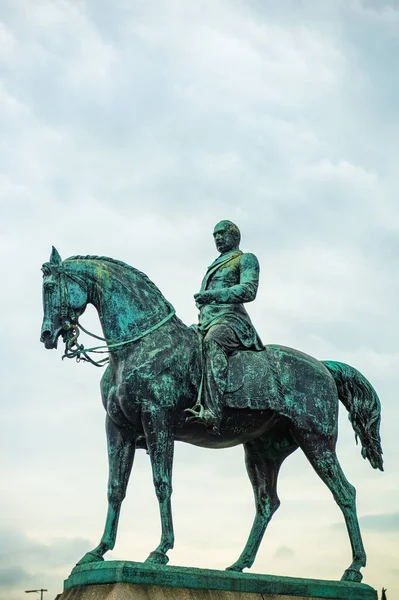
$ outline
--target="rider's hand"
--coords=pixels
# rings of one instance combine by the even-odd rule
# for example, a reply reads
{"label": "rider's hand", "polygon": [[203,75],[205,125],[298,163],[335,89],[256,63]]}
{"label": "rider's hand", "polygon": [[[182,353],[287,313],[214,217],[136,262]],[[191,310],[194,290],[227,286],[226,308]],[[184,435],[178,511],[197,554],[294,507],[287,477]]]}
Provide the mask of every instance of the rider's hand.
{"label": "rider's hand", "polygon": [[206,292],[202,292],[194,294],[194,296],[195,302],[197,306],[201,306],[207,304],[211,304],[214,299],[213,295],[211,291],[204,291]]}

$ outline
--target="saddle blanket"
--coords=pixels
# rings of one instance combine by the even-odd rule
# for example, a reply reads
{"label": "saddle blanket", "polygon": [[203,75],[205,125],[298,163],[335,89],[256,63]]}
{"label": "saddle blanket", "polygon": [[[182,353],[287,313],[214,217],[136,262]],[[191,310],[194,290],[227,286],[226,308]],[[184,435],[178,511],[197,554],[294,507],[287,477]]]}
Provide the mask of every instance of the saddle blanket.
{"label": "saddle blanket", "polygon": [[265,409],[266,399],[278,397],[279,389],[276,373],[270,363],[268,349],[261,351],[238,351],[229,357],[229,366],[226,389],[223,399],[224,406],[228,408],[248,409],[260,410]]}

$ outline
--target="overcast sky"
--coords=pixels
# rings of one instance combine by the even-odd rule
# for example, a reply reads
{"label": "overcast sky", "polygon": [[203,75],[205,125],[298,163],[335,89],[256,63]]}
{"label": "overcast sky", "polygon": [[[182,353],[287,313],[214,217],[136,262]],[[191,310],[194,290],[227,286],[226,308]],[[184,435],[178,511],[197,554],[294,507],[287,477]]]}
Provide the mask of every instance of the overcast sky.
{"label": "overcast sky", "polygon": [[[398,543],[398,444],[399,410],[398,293],[399,216],[398,185],[399,4],[397,0],[152,0],[15,0],[1,3],[0,46],[1,83],[0,191],[1,195],[0,250],[2,259],[1,328],[1,434],[0,600],[22,600],[25,589],[45,587],[53,599],[76,561],[100,539],[105,515],[107,466],[103,411],[99,391],[100,369],[61,359],[62,350],[48,352],[38,343],[42,316],[40,268],[55,244],[64,259],[73,254],[100,254],[122,259],[148,274],[188,325],[198,319],[193,300],[207,265],[216,257],[211,231],[219,219],[233,219],[242,229],[242,249],[256,253],[261,263],[261,282],[257,299],[248,309],[264,342],[294,346],[318,358],[345,361],[361,370],[379,391],[383,409],[382,432],[386,473],[375,472],[361,457],[345,409],[341,410],[338,454],[347,477],[357,488],[358,507],[368,559],[363,580],[379,589],[385,586],[391,599],[399,594]],[[170,552],[171,564],[224,568],[240,555],[255,511],[241,448],[216,452],[177,444],[174,475],[175,550]],[[299,450],[282,467],[279,488],[281,505],[267,532],[252,571],[295,576],[339,579],[352,560],[340,510]],[[138,452],[123,509],[116,549],[108,558],[142,561],[159,542],[159,517],[147,455]],[[85,314],[83,325],[100,332],[94,308]]]}

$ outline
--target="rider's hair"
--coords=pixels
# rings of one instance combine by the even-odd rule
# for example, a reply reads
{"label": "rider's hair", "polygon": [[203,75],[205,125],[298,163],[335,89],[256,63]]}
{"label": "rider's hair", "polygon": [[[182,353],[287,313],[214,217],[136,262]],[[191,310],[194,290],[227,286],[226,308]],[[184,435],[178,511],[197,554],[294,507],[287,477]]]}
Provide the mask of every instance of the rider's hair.
{"label": "rider's hair", "polygon": [[229,230],[234,236],[237,243],[239,245],[241,238],[241,234],[239,229],[237,225],[231,221],[229,220],[224,220],[219,223],[227,226]]}
{"label": "rider's hair", "polygon": [[238,226],[231,222],[230,229],[232,233],[237,241],[237,244],[239,244],[241,239],[241,234],[239,229]]}

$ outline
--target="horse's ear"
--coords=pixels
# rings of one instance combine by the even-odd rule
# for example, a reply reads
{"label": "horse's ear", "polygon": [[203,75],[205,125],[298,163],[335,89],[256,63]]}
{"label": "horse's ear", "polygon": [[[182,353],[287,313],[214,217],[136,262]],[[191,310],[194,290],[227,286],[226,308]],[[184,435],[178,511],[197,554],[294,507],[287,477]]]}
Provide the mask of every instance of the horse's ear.
{"label": "horse's ear", "polygon": [[50,264],[57,266],[61,265],[62,264],[62,260],[59,253],[58,252],[57,250],[53,245],[52,250],[50,257]]}

